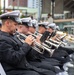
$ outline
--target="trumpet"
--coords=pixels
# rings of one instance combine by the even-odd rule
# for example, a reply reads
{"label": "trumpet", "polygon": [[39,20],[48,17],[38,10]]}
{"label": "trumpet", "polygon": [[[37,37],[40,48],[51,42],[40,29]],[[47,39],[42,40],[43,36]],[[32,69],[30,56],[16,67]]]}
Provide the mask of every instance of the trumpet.
{"label": "trumpet", "polygon": [[[52,54],[52,52],[48,45],[47,45],[43,43],[41,43],[41,44],[36,41],[35,40],[34,38],[34,44],[36,45],[32,46],[32,48],[41,54],[45,53],[44,52],[44,50],[46,50]],[[24,43],[26,42],[22,39],[20,39],[20,35],[21,36],[25,38],[28,37],[26,35],[19,33],[18,32],[17,38],[23,43]],[[37,36],[35,35],[33,34],[33,36]]]}
{"label": "trumpet", "polygon": [[65,34],[64,36],[60,37],[62,38],[60,39],[58,38],[55,39],[57,40],[54,40],[50,38],[49,39],[49,40],[44,41],[56,47],[57,49],[61,44],[66,45],[68,44],[64,42],[61,40],[62,39],[66,36]]}
{"label": "trumpet", "polygon": [[61,44],[66,45],[68,44],[61,41],[59,41],[59,42],[51,39],[48,41],[47,39],[45,42],[52,45],[53,46],[57,48],[58,48]]}
{"label": "trumpet", "polygon": [[[46,41],[45,39],[45,43],[49,44],[51,49],[53,45],[54,47],[58,48],[61,44],[66,45],[68,44],[62,41],[62,40],[66,35],[65,33],[64,35],[59,38],[61,39],[57,38],[56,39],[56,40],[51,39],[51,35],[49,35],[49,37]],[[42,34],[38,33],[38,34],[42,36]]]}
{"label": "trumpet", "polygon": [[[45,43],[47,43],[49,46],[49,48],[52,48],[52,46],[55,46],[57,49],[61,43],[60,43],[57,41],[51,39],[51,34],[50,36],[49,34],[48,39],[45,40]],[[39,33],[37,34],[42,36],[42,34]],[[45,45],[46,45],[47,44],[45,44]],[[58,44],[59,44],[59,45],[58,46]]]}
{"label": "trumpet", "polygon": [[51,40],[50,42],[50,40],[48,41],[49,40],[44,41],[52,46],[56,47],[57,49],[59,47],[60,43],[58,44],[56,43],[55,45],[55,42]]}

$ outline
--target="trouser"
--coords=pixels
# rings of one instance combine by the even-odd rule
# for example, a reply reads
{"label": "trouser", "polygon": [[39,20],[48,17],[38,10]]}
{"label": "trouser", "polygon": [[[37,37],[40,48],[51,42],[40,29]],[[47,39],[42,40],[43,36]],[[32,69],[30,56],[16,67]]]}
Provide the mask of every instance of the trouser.
{"label": "trouser", "polygon": [[6,73],[6,75],[40,75],[40,74],[34,71],[26,70],[14,70],[16,71],[11,71]]}
{"label": "trouser", "polygon": [[27,70],[17,70],[15,71],[11,71],[6,73],[6,75],[57,75],[55,73],[49,70],[50,71],[46,71],[42,73],[39,73],[35,71]]}
{"label": "trouser", "polygon": [[35,61],[31,62],[30,60],[30,64],[36,66],[36,67],[45,69],[53,71],[53,72],[57,73],[61,72],[61,70],[51,65],[50,64],[50,63],[45,61],[39,62],[33,62]]}

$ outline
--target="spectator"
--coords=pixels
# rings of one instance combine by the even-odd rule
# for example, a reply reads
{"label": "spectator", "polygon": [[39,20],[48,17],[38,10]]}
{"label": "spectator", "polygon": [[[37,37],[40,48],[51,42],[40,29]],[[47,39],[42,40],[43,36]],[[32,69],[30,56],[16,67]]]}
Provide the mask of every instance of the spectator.
{"label": "spectator", "polygon": [[50,13],[47,15],[48,19],[47,20],[50,24],[53,23],[53,19]]}

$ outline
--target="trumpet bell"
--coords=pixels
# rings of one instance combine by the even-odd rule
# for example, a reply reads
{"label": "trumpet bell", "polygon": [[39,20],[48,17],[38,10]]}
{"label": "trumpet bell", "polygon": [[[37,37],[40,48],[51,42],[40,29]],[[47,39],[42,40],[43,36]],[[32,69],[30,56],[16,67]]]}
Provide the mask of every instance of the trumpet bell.
{"label": "trumpet bell", "polygon": [[38,46],[36,46],[32,47],[32,48],[41,54],[45,53],[44,52],[44,49],[43,49]]}

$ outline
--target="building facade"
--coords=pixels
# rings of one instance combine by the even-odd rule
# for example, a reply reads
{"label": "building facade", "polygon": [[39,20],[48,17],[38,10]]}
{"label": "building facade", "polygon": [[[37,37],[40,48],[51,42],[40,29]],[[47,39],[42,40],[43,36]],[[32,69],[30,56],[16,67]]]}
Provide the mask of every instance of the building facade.
{"label": "building facade", "polygon": [[23,7],[27,7],[27,1],[29,0],[8,0],[8,6],[16,6]]}
{"label": "building facade", "polygon": [[28,0],[28,4],[27,4],[29,8],[38,8],[38,0]]}

